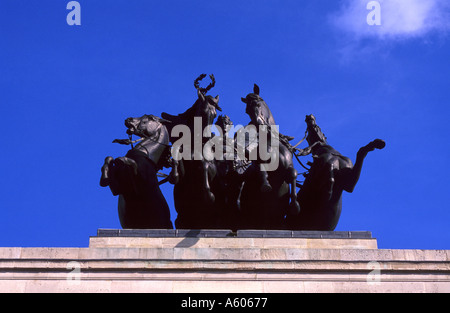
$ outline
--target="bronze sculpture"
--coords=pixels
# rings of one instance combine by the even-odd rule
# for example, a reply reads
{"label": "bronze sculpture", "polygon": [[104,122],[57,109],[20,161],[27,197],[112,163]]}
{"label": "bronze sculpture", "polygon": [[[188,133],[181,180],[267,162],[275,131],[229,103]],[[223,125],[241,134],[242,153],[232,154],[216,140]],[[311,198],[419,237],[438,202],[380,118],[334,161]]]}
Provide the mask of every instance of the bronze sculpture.
{"label": "bronze sculpture", "polygon": [[[159,187],[157,176],[158,170],[168,166],[169,146],[169,135],[162,119],[152,115],[145,115],[140,118],[129,118],[125,120],[128,136],[136,135],[140,137],[139,143],[128,152],[125,157],[114,158],[107,157],[103,166],[100,184],[103,187],[109,186],[113,195],[119,195],[118,209],[120,222],[123,228],[146,229],[150,228],[161,229],[172,229],[173,225],[170,219],[170,211],[167,203]],[[129,145],[133,145],[132,139],[116,140],[112,142]]]}
{"label": "bronze sculpture", "polygon": [[[207,76],[203,74],[196,79],[194,83],[197,93],[197,99],[193,105],[185,112],[176,116],[166,113],[162,113],[163,118],[170,121],[169,131],[172,135],[175,127],[182,125],[187,127],[187,132],[189,135],[186,144],[179,148],[183,151],[175,151],[172,147],[172,156],[174,156],[174,165],[172,175],[175,178],[170,181],[174,184],[174,196],[175,208],[178,214],[177,218],[175,222],[176,228],[192,229],[207,228],[216,228],[217,218],[217,213],[214,206],[216,200],[211,185],[216,178],[217,172],[216,164],[215,160],[206,160],[202,154],[204,145],[210,137],[203,137],[203,128],[212,126],[217,114],[217,110],[222,111],[218,104],[219,100],[219,96],[214,97],[205,94],[215,86],[215,79],[213,75],[210,76],[212,82],[205,88],[201,88],[198,83]],[[171,143],[175,145],[179,138],[170,136]],[[176,156],[181,153],[185,153],[185,158],[179,160]]]}
{"label": "bronze sculpture", "polygon": [[[291,145],[289,143],[289,139],[280,140],[277,153],[270,157],[278,157],[278,165],[274,171],[266,171],[263,165],[271,160],[261,160],[259,155],[246,172],[241,194],[240,202],[242,210],[242,217],[245,228],[260,229],[280,229],[284,228],[284,218],[288,210],[293,214],[298,214],[300,207],[297,201],[296,188],[296,184],[297,172],[294,167]],[[274,135],[280,138],[289,138],[278,133],[274,133],[275,120],[268,106],[263,99],[259,96],[260,91],[259,87],[255,84],[254,92],[241,99],[246,105],[246,112],[249,116],[251,125],[267,127],[269,133],[268,138],[273,139]],[[258,149],[262,138],[265,134],[258,132]],[[271,153],[272,145],[267,145],[267,153]]]}
{"label": "bronze sculpture", "polygon": [[[202,73],[193,83],[197,93],[197,99],[189,109],[179,115],[161,114],[162,118],[151,115],[127,119],[125,123],[129,139],[115,140],[114,142],[133,146],[125,157],[113,158],[107,157],[103,166],[100,186],[109,186],[114,195],[119,195],[119,217],[123,228],[172,228],[169,209],[158,185],[169,181],[174,187],[174,204],[178,215],[174,225],[179,229],[251,229],[334,230],[338,222],[342,208],[342,191],[352,192],[359,178],[364,160],[368,152],[386,147],[384,141],[377,139],[359,149],[355,164],[328,144],[313,115],[308,115],[305,120],[307,125],[305,138],[310,146],[304,149],[297,148],[303,140],[294,146],[289,143],[294,138],[280,133],[267,103],[260,97],[260,89],[255,83],[253,92],[241,99],[246,105],[245,111],[250,119],[250,123],[232,136],[229,132],[233,124],[228,116],[220,115],[215,124],[220,134],[216,135],[210,132],[219,111],[223,111],[219,105],[219,96],[213,97],[207,94],[215,85],[215,77],[210,75],[211,82],[206,88],[200,87],[200,83],[207,75]],[[308,170],[303,184],[298,184],[294,158]],[[171,173],[158,183],[158,170],[171,167]],[[309,162],[310,168],[306,168],[299,159],[309,154],[313,155],[313,162]],[[132,135],[140,136],[140,140],[132,141]]]}
{"label": "bronze sculpture", "polygon": [[378,149],[383,149],[385,145],[384,141],[377,139],[365,146],[359,149],[354,166],[351,160],[341,154],[327,143],[327,139],[317,124],[314,115],[308,115],[305,120],[307,124],[307,140],[310,146],[307,153],[311,152],[313,155],[313,161],[309,170],[305,175],[305,181],[300,187],[298,197],[301,208],[300,214],[296,215],[287,215],[287,224],[289,229],[298,230],[319,230],[330,231],[334,230],[339,220],[342,208],[342,191],[353,192],[360,175],[364,159],[371,150]]}

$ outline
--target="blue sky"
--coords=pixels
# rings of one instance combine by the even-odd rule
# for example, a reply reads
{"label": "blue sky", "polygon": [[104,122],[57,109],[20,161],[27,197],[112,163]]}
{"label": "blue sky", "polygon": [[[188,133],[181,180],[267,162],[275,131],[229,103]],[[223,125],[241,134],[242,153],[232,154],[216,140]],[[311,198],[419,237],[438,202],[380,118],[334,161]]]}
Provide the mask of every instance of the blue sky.
{"label": "blue sky", "polygon": [[[382,26],[369,26],[366,21],[368,0],[327,1],[323,0],[169,1],[81,0],[81,27],[66,24],[67,0],[0,0],[0,136],[3,147],[0,154],[0,209],[2,213],[0,246],[87,247],[89,236],[95,235],[98,228],[120,228],[117,212],[117,200],[108,189],[99,187],[100,169],[106,156],[124,156],[126,148],[110,142],[125,135],[124,118],[146,114],[180,113],[193,104],[197,96],[192,81],[201,73],[214,73],[217,83],[211,94],[220,96],[220,105],[237,125],[249,122],[240,98],[251,92],[254,82],[260,86],[262,96],[271,108],[282,133],[301,138],[305,130],[304,116],[313,113],[331,145],[354,161],[359,148],[375,138],[383,138],[387,144],[385,150],[372,152],[366,159],[360,180],[353,194],[344,194],[342,216],[336,230],[369,230],[377,238],[380,248],[450,249],[449,135],[450,91],[448,84],[450,73],[450,10],[446,0],[380,0]],[[164,184],[163,191],[173,210],[172,186]]]}

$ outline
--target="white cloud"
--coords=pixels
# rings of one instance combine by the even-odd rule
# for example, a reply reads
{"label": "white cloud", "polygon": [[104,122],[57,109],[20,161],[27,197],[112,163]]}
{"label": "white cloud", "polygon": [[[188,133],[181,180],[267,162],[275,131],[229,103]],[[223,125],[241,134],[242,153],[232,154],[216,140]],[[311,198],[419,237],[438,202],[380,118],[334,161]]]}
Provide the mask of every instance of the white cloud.
{"label": "white cloud", "polygon": [[334,26],[357,39],[369,38],[388,39],[401,39],[422,37],[431,33],[446,33],[450,31],[450,0],[379,0],[381,17],[381,25],[368,25],[367,21],[367,17],[371,10],[367,9],[367,5],[371,0],[344,0],[340,10],[331,16],[331,21]]}

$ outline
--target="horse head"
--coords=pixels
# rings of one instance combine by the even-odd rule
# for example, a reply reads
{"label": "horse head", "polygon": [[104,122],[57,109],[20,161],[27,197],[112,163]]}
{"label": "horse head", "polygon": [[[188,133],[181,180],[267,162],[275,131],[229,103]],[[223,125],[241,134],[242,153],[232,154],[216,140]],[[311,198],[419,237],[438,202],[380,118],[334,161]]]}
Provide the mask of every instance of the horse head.
{"label": "horse head", "polygon": [[[114,142],[125,144],[131,144],[139,142],[132,150],[136,150],[142,152],[159,167],[167,167],[168,165],[166,157],[169,150],[169,135],[165,123],[169,123],[171,122],[153,115],[143,115],[142,117],[136,118],[129,117],[125,121],[125,126],[128,128],[127,133],[130,137],[130,139],[124,140],[115,140]],[[135,141],[131,141],[132,134],[142,138]]]}
{"label": "horse head", "polygon": [[220,115],[217,119],[216,123],[214,124],[220,128],[222,132],[222,135],[226,135],[229,132],[233,125],[233,123],[228,115]]}
{"label": "horse head", "polygon": [[316,123],[316,121],[315,116],[311,114],[312,115],[307,115],[305,121],[307,125],[307,135],[306,139],[308,143],[310,146],[314,144],[319,142],[326,145],[327,143],[327,139],[324,134]]}
{"label": "horse head", "polygon": [[254,84],[254,88],[253,93],[248,94],[245,98],[241,98],[242,102],[246,103],[246,112],[249,116],[251,120],[251,124],[256,126],[263,125],[276,125],[272,114],[268,106],[265,102],[260,96],[260,89],[258,85]]}
{"label": "horse head", "polygon": [[[178,125],[187,125],[193,132],[194,128],[194,117],[202,117],[202,126],[204,127],[212,125],[217,115],[217,111],[223,111],[218,104],[219,100],[219,96],[214,97],[205,94],[215,86],[215,82],[214,75],[210,74],[211,82],[206,88],[198,86],[201,80],[206,77],[206,74],[201,74],[194,82],[194,87],[196,88],[198,97],[193,105],[183,113],[177,115],[173,115],[163,112],[161,115],[164,119],[169,120],[171,123],[167,125],[170,134],[172,132],[172,128]],[[172,141],[176,141],[178,138],[171,138]]]}
{"label": "horse head", "polygon": [[203,127],[212,125],[214,120],[217,115],[217,110],[222,111],[221,107],[218,105],[219,101],[219,94],[215,97],[205,94],[215,86],[215,79],[213,74],[210,75],[211,83],[205,88],[199,87],[199,82],[205,78],[207,74],[201,74],[194,82],[194,87],[196,88],[198,97],[197,101],[195,102],[193,106],[195,109],[194,116],[198,116],[203,118],[206,123]]}
{"label": "horse head", "polygon": [[163,126],[163,122],[170,122],[168,121],[153,115],[143,115],[142,117],[136,118],[130,117],[125,120],[125,125],[127,128],[127,135],[134,135],[138,136],[142,138],[150,138],[159,137],[159,135]]}

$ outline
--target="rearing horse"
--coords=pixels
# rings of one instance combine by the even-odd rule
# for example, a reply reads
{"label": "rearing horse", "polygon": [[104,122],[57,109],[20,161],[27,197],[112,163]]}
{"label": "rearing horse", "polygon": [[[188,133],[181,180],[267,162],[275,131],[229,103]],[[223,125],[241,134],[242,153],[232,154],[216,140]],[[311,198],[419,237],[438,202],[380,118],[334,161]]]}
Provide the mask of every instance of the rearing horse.
{"label": "rearing horse", "polygon": [[[253,92],[241,99],[246,105],[246,112],[250,118],[250,124],[258,128],[258,148],[261,153],[261,139],[268,134],[259,130],[266,128],[269,134],[269,142],[272,141],[268,146],[267,153],[271,156],[269,160],[264,161],[259,154],[256,161],[254,159],[252,164],[247,170],[245,174],[245,179],[240,198],[240,202],[244,221],[241,228],[274,229],[284,229],[284,217],[288,210],[292,214],[298,214],[300,207],[297,201],[296,186],[297,171],[294,167],[293,160],[293,155],[289,141],[293,138],[279,134],[276,130],[276,124],[273,116],[268,106],[260,96],[260,89],[255,83]],[[274,158],[278,158],[278,166],[275,170],[267,171],[265,169],[267,165]],[[279,140],[278,151],[272,149],[272,145],[274,140]]]}
{"label": "rearing horse", "polygon": [[353,191],[359,179],[362,168],[363,162],[368,153],[376,149],[382,149],[386,146],[384,140],[376,139],[358,150],[356,161],[354,165],[350,159],[342,155],[327,143],[327,139],[317,124],[314,115],[306,115],[307,131],[307,141],[310,146],[305,150],[312,152],[313,156],[313,161],[298,194],[298,198],[301,208],[300,214],[294,216],[288,215],[287,220],[288,228],[294,230],[312,230],[333,231],[339,220],[342,208],[342,194],[344,190],[350,193]]}
{"label": "rearing horse", "polygon": [[[120,223],[123,228],[144,229],[172,229],[173,225],[170,219],[170,211],[167,203],[159,187],[157,176],[158,170],[168,166],[167,160],[169,153],[169,136],[163,120],[153,115],[145,115],[139,118],[129,118],[125,120],[128,136],[136,135],[140,137],[139,143],[128,152],[125,157],[113,158],[109,156],[105,160],[100,181],[102,187],[109,186],[113,195],[119,195],[119,202],[118,207]],[[117,140],[112,141],[122,144],[133,145],[131,139]]]}
{"label": "rearing horse", "polygon": [[[174,201],[176,210],[178,214],[175,224],[178,229],[187,229],[214,228],[217,220],[214,208],[215,198],[211,188],[211,184],[217,173],[216,165],[214,160],[206,160],[203,156],[203,147],[205,142],[212,137],[203,137],[203,129],[212,125],[217,115],[217,110],[222,111],[218,104],[219,96],[214,97],[205,94],[215,85],[214,75],[210,75],[212,82],[205,88],[200,88],[199,83],[206,75],[202,74],[195,80],[194,85],[197,91],[198,98],[192,106],[185,112],[176,116],[165,113],[161,113],[163,118],[170,121],[169,130],[171,135],[175,127],[180,126],[188,129],[190,137],[179,147],[177,147],[177,141],[183,139],[171,136],[170,141],[173,143],[172,154],[174,164],[170,182],[174,184]],[[201,127],[199,130],[196,122],[201,121]],[[179,157],[182,153],[187,158]],[[201,151],[194,149],[199,147]],[[193,151],[190,147],[194,147]]]}

